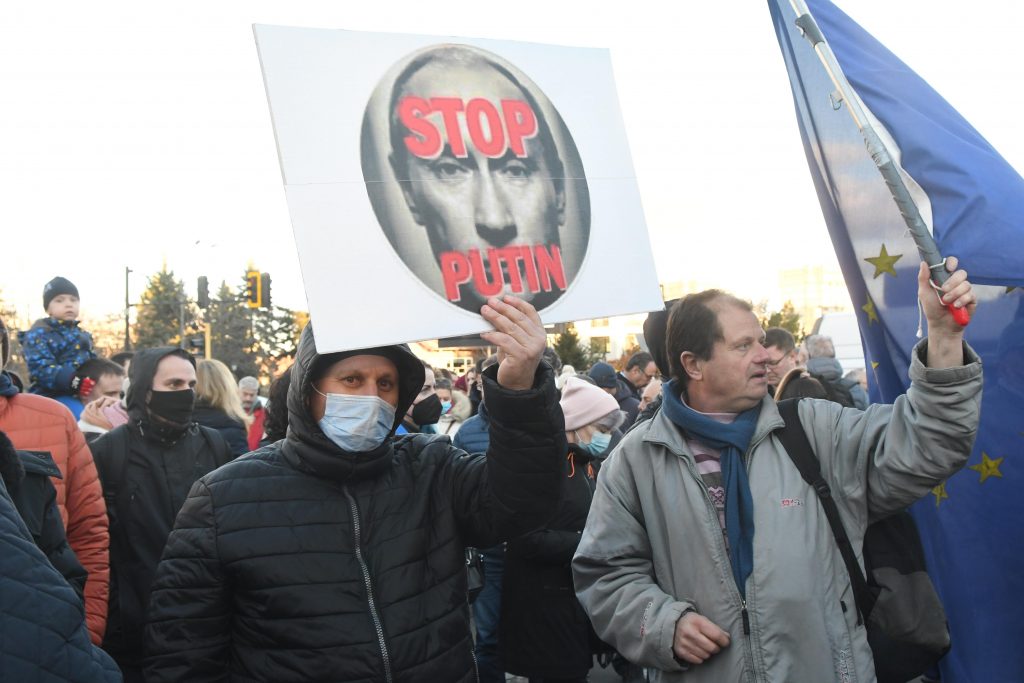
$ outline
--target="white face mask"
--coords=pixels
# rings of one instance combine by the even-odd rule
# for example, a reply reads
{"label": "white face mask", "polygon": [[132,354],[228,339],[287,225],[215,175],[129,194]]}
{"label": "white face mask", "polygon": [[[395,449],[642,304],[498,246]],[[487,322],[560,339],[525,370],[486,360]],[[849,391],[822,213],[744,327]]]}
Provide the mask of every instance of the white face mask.
{"label": "white face mask", "polygon": [[314,387],[314,391],[326,397],[325,413],[318,423],[325,436],[343,450],[356,453],[370,451],[381,445],[390,433],[394,423],[396,411],[389,403],[377,396],[350,395],[344,394],[325,394]]}

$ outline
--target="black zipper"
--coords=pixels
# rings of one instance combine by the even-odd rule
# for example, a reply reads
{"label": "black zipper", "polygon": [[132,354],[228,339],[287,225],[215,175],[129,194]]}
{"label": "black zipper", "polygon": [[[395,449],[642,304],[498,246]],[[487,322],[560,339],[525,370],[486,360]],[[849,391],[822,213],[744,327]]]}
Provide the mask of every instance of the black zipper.
{"label": "black zipper", "polygon": [[361,541],[361,530],[359,513],[356,501],[349,491],[347,485],[343,489],[349,503],[353,522],[355,545],[355,553],[361,569],[365,586],[369,610],[376,632],[384,666],[385,680],[389,683],[393,683],[390,658],[385,640],[382,622],[376,608],[370,573],[362,552]]}

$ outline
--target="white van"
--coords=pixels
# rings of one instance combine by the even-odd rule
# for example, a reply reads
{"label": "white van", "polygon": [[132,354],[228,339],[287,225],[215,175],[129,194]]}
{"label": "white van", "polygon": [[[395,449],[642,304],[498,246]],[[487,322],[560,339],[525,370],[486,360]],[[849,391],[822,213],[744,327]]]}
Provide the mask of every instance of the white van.
{"label": "white van", "polygon": [[844,374],[852,370],[866,368],[862,342],[857,321],[856,314],[852,312],[827,313],[818,318],[813,327],[812,334],[821,334],[831,337],[834,345],[837,359],[843,368]]}

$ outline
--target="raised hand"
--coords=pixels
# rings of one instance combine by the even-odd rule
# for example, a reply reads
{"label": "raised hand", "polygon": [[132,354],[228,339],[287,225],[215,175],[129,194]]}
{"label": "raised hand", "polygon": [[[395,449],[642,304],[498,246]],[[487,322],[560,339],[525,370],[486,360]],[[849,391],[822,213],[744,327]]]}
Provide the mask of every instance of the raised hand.
{"label": "raised hand", "polygon": [[514,390],[524,390],[532,388],[536,371],[546,344],[546,335],[539,315],[532,305],[516,297],[509,295],[500,299],[491,297],[481,309],[481,315],[496,329],[480,334],[483,339],[498,347],[499,364],[497,378],[499,384],[503,387]]}
{"label": "raised hand", "polygon": [[977,299],[971,284],[967,279],[967,271],[957,270],[958,260],[952,256],[946,258],[946,269],[952,273],[947,281],[937,291],[931,283],[927,266],[923,261],[919,269],[918,282],[919,290],[918,295],[928,322],[928,332],[929,340],[927,366],[937,368],[958,366],[963,364],[962,343],[964,328],[954,320],[946,305],[951,304],[957,308],[965,308],[970,316],[974,315]]}

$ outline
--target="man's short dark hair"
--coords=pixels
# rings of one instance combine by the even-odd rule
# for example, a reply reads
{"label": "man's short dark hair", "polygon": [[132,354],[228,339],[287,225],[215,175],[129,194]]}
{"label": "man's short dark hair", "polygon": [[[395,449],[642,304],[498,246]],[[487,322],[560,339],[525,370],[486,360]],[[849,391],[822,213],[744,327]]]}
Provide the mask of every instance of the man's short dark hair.
{"label": "man's short dark hair", "polygon": [[771,327],[766,330],[765,340],[763,343],[764,348],[774,347],[779,349],[784,354],[788,354],[796,350],[796,342],[794,336],[786,329],[779,327]]}
{"label": "man's short dark hair", "polygon": [[82,378],[91,378],[95,383],[99,381],[100,377],[107,375],[112,375],[123,377],[125,374],[123,367],[114,361],[103,358],[93,358],[83,362],[76,371],[75,376]]}
{"label": "man's short dark hair", "polygon": [[442,389],[451,391],[452,387],[452,381],[444,377],[440,377],[435,379],[435,390]]}
{"label": "man's short dark hair", "polygon": [[698,359],[705,360],[710,359],[715,342],[724,340],[724,334],[718,316],[723,306],[731,305],[746,311],[753,311],[750,303],[718,289],[710,289],[687,296],[677,301],[670,313],[667,327],[666,348],[671,375],[684,386],[688,384],[689,378],[681,363],[681,353],[690,352]]}
{"label": "man's short dark hair", "polygon": [[639,368],[642,370],[646,370],[647,365],[654,361],[652,354],[642,351],[634,354],[629,358],[624,369],[628,371],[634,368]]}
{"label": "man's short dark hair", "polygon": [[135,353],[131,351],[124,351],[115,354],[110,357],[111,361],[118,364],[123,368],[125,365],[125,363],[131,361],[134,357]]}
{"label": "man's short dark hair", "polygon": [[408,81],[422,68],[435,61],[447,61],[451,63],[487,65],[506,78],[521,92],[534,113],[537,123],[537,138],[541,144],[552,182],[558,191],[563,191],[565,175],[562,162],[546,119],[531,92],[505,67],[482,52],[464,45],[443,45],[427,51],[413,59],[401,72],[394,81],[389,102],[389,133],[396,178],[399,183],[409,183],[407,160],[408,151],[405,146],[404,139],[408,133],[401,124],[397,112],[400,94]]}

